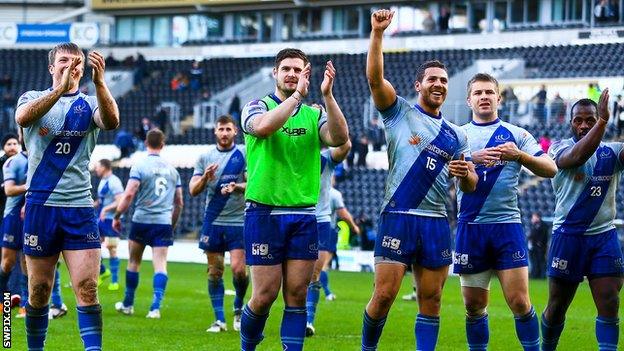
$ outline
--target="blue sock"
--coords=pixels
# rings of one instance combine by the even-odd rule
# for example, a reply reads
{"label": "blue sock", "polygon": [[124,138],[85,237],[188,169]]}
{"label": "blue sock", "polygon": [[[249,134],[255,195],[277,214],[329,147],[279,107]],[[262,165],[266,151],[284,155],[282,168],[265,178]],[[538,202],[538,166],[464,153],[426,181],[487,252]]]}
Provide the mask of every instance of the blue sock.
{"label": "blue sock", "polygon": [[0,269],[0,292],[3,292],[8,291],[8,284],[11,274],[11,272],[6,273]]}
{"label": "blue sock", "polygon": [[60,284],[61,284],[60,279],[60,272],[58,268],[55,271],[54,283],[53,286],[51,298],[52,302],[52,306],[57,307],[61,307],[63,302],[62,301],[61,291]]}
{"label": "blue sock", "polygon": [[109,259],[109,263],[112,276],[111,278],[111,282],[114,283],[118,283],[118,275],[120,262],[118,257],[112,257],[110,258]]}
{"label": "blue sock", "polygon": [[320,295],[321,285],[319,281],[311,283],[307,290],[306,309],[307,307],[307,323],[313,324],[315,318],[316,310]]}
{"label": "blue sock", "polygon": [[541,332],[542,338],[541,347],[542,351],[555,351],[561,334],[564,328],[564,321],[559,325],[551,325],[546,319],[543,313],[542,315],[541,322]]}
{"label": "blue sock", "polygon": [[536,313],[532,305],[530,311],[526,315],[522,316],[514,316],[515,322],[516,333],[519,340],[525,351],[539,351],[539,322]]}
{"label": "blue sock", "polygon": [[134,302],[135,291],[138,286],[139,282],[139,272],[135,272],[126,270],[126,280],[125,297],[123,303],[125,307],[133,306]]}
{"label": "blue sock", "polygon": [[20,282],[21,298],[20,307],[25,307],[27,303],[29,294],[28,289],[28,277],[26,274],[22,274],[21,277]]}
{"label": "blue sock", "polygon": [[329,280],[327,271],[321,270],[320,275],[320,282],[322,286],[325,296],[332,294],[329,288],[329,284],[328,280]]}
{"label": "blue sock", "polygon": [[106,271],[106,269],[103,263],[102,259],[100,259],[100,270],[99,274],[101,275],[102,274]]}
{"label": "blue sock", "polygon": [[26,307],[26,315],[25,322],[28,350],[33,351],[43,351],[48,325],[48,321],[49,305],[37,309],[27,304]]}
{"label": "blue sock", "polygon": [[361,351],[373,351],[377,350],[377,345],[379,341],[381,335],[386,321],[386,317],[379,319],[374,319],[367,314],[366,309],[364,312],[362,334],[362,340]]}
{"label": "blue sock", "polygon": [[101,305],[97,305],[85,306],[77,306],[79,331],[82,339],[85,350],[94,351],[102,351],[102,312]]}
{"label": "blue sock", "polygon": [[480,316],[466,316],[466,332],[469,351],[487,351],[489,340],[489,334],[488,317],[487,313]]}
{"label": "blue sock", "polygon": [[435,350],[437,342],[439,330],[439,326],[440,320],[439,316],[427,316],[419,313],[416,320],[415,327],[416,340],[417,350],[422,351],[431,351]]}
{"label": "blue sock", "polygon": [[280,332],[283,350],[294,351],[299,351],[303,349],[306,327],[306,307],[294,307],[286,306],[283,313]]}
{"label": "blue sock", "polygon": [[233,306],[235,310],[242,310],[243,306],[244,300],[249,283],[249,279],[246,275],[244,278],[233,278],[233,283],[236,293]]}
{"label": "blue sock", "polygon": [[153,299],[152,304],[149,311],[160,309],[161,303],[164,296],[168,278],[167,274],[162,272],[158,272],[154,274],[153,281]]}
{"label": "blue sock", "polygon": [[616,351],[618,346],[619,330],[619,318],[612,318],[597,316],[595,326],[595,331],[600,351]]}
{"label": "blue sock", "polygon": [[225,322],[224,305],[223,301],[224,299],[224,286],[222,278],[217,279],[219,280],[208,280],[208,289],[211,302],[215,315],[215,319],[220,321]]}
{"label": "blue sock", "polygon": [[264,337],[263,332],[264,327],[269,314],[260,315],[253,312],[246,304],[243,309],[240,334],[241,340],[241,351],[254,351],[257,345],[261,342]]}

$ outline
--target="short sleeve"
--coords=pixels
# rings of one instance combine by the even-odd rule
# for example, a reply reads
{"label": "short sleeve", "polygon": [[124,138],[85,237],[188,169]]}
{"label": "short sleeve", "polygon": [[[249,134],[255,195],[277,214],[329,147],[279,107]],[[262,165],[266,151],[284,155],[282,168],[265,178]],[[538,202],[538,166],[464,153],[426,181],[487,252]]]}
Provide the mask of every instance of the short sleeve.
{"label": "short sleeve", "polygon": [[199,176],[203,175],[206,167],[205,163],[205,155],[201,155],[196,162],[194,167],[193,176]]}
{"label": "short sleeve", "polygon": [[241,127],[244,133],[255,135],[253,128],[253,123],[254,118],[260,116],[268,111],[268,107],[263,101],[259,100],[253,100],[245,105],[242,110],[241,117]]}
{"label": "short sleeve", "polygon": [[471,161],[471,153],[470,146],[466,132],[461,128],[454,128],[458,139],[459,146],[454,156],[454,159],[458,159],[463,154],[466,161]]}
{"label": "short sleeve", "polygon": [[557,162],[559,158],[565,150],[566,150],[572,146],[573,145],[564,141],[557,141],[550,146],[549,151],[548,153],[551,158]]}
{"label": "short sleeve", "polygon": [[97,97],[95,96],[86,96],[86,98],[85,99],[91,108],[92,112],[91,118],[93,119],[95,115],[95,113],[99,107],[98,106]]}
{"label": "short sleeve", "polygon": [[519,149],[524,152],[528,153],[529,155],[536,156],[540,156],[544,153],[541,147],[537,142],[533,136],[527,131],[521,128],[519,138]]}
{"label": "short sleeve", "polygon": [[17,107],[19,107],[44,95],[45,92],[37,91],[28,91],[23,94],[19,98],[17,103]]}
{"label": "short sleeve", "polygon": [[178,188],[182,187],[181,180],[181,178],[178,171],[174,169],[174,170],[176,177],[176,188]]}
{"label": "short sleeve", "polygon": [[134,179],[140,181],[141,181],[142,177],[142,172],[141,172],[139,164],[136,164],[131,167],[129,175],[129,179]]}
{"label": "short sleeve", "polygon": [[16,162],[13,158],[9,158],[5,163],[2,168],[4,181],[13,180],[15,181],[17,178],[17,171],[15,166]]}
{"label": "short sleeve", "polygon": [[403,97],[397,96],[395,101],[392,105],[387,108],[383,110],[379,110],[380,115],[381,114],[383,122],[386,128],[390,128],[394,125],[404,116],[405,112],[411,108],[410,104]]}
{"label": "short sleeve", "polygon": [[318,123],[318,128],[319,132],[321,128],[326,122],[327,124],[327,114],[325,110],[323,109],[320,110],[320,111]]}
{"label": "short sleeve", "polygon": [[609,145],[613,150],[615,154],[617,159],[616,163],[616,167],[617,171],[621,171],[624,170],[624,164],[622,158],[623,157],[622,153],[624,149],[624,144],[619,142],[611,142],[613,143],[609,143]]}
{"label": "short sleeve", "polygon": [[332,210],[335,210],[340,209],[345,207],[345,206],[342,195],[339,191],[336,190],[332,190],[331,195],[331,204]]}
{"label": "short sleeve", "polygon": [[115,177],[115,178],[112,179],[112,182],[108,183],[110,184],[110,188],[113,195],[117,195],[121,193],[123,193],[124,189],[123,190],[123,185],[120,179]]}

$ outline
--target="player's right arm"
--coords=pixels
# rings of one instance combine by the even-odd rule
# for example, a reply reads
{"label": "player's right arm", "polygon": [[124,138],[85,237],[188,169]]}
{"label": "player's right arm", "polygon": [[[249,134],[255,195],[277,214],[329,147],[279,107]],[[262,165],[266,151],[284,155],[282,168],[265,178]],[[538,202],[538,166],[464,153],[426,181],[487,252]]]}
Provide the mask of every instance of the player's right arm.
{"label": "player's right arm", "polygon": [[184,205],[183,200],[182,188],[181,187],[177,187],[175,191],[174,200],[174,204],[172,214],[172,227],[175,229],[182,211]]}
{"label": "player's right arm", "polygon": [[[608,125],[610,116],[608,104],[609,98],[609,92],[607,87],[602,93],[598,105],[598,118],[595,124],[586,135],[577,142],[572,147],[565,150],[556,158],[556,164],[559,168],[564,169],[576,168],[584,164],[594,153],[600,144]],[[572,123],[575,124],[575,118],[573,118]],[[580,121],[580,123],[586,123],[586,121]]]}
{"label": "player's right arm", "polygon": [[18,185],[16,185],[14,180],[5,180],[4,185],[4,190],[6,195],[9,196],[18,196],[23,194],[27,192],[26,184]]}
{"label": "player's right arm", "polygon": [[259,138],[267,138],[277,131],[283,126],[302,100],[308,93],[310,70],[311,70],[309,62],[300,73],[299,76],[296,90],[291,96],[286,99],[275,108],[269,111],[263,102],[256,100],[249,103],[244,107],[242,115],[242,124],[243,131]]}
{"label": "player's right arm", "polygon": [[347,142],[335,148],[331,148],[331,158],[333,162],[338,163],[342,162],[347,156],[349,153],[351,149],[352,145],[350,140],[347,140]]}
{"label": "player's right arm", "polygon": [[121,231],[121,223],[120,219],[123,214],[127,211],[135,196],[138,190],[141,182],[137,179],[130,178],[127,183],[126,188],[122,196],[116,209],[113,221],[113,229],[119,232]]}
{"label": "player's right arm", "polygon": [[383,111],[393,105],[397,98],[395,89],[389,81],[384,78],[383,68],[384,62],[382,48],[382,42],[384,30],[388,27],[392,20],[394,12],[389,10],[377,10],[371,16],[371,29],[369,48],[367,59],[366,73],[370,90],[377,110]]}
{"label": "player's right arm", "polygon": [[201,165],[201,158],[195,168],[195,173],[191,179],[189,183],[189,191],[192,196],[196,196],[200,194],[205,188],[207,184],[211,181],[215,179],[215,173],[218,168],[218,164],[214,163],[210,164],[204,169],[202,174],[201,172],[203,167]]}
{"label": "player's right arm", "polygon": [[36,99],[29,101],[27,94],[22,95],[18,104],[15,115],[16,123],[21,127],[25,128],[30,126],[37,121],[42,118],[71,87],[72,81],[71,75],[79,74],[76,68],[81,62],[81,58],[74,58],[69,68],[66,68],[63,72],[61,82],[58,86],[48,93]]}

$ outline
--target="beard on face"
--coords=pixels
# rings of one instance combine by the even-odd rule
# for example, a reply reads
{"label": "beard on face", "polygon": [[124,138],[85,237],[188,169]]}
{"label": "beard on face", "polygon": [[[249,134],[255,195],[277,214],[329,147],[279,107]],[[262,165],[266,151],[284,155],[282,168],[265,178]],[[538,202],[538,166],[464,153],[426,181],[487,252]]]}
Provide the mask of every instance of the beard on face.
{"label": "beard on face", "polygon": [[440,91],[442,94],[442,98],[440,102],[436,101],[433,100],[432,95],[433,91],[427,91],[426,94],[424,89],[421,93],[423,96],[423,100],[425,104],[426,105],[431,108],[436,109],[440,107],[444,102],[446,98],[446,91]]}
{"label": "beard on face", "polygon": [[296,87],[297,79],[290,83],[292,83],[296,86],[293,88],[292,89],[287,87],[287,83],[288,84],[286,81],[280,82],[279,81],[277,85],[278,89],[284,93],[284,95],[289,96],[293,94],[296,90]]}

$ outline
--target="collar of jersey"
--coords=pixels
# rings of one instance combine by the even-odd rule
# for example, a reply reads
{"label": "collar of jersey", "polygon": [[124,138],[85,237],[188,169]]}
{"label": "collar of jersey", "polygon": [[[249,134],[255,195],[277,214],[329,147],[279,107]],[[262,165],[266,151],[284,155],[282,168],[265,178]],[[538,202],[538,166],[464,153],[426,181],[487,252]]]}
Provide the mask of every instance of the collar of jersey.
{"label": "collar of jersey", "polygon": [[[279,104],[283,103],[282,102],[281,99],[274,94],[275,93],[271,93],[270,92],[269,97]],[[301,107],[302,103],[300,101],[297,106],[297,108],[294,113],[293,113],[291,117],[296,115],[299,111]]]}
{"label": "collar of jersey", "polygon": [[479,126],[487,126],[496,124],[500,122],[500,119],[498,118],[497,117],[494,121],[482,123],[478,123],[473,120],[470,122],[474,125]]}
{"label": "collar of jersey", "polygon": [[442,114],[440,111],[439,113],[436,117],[436,115],[433,115],[425,111],[420,105],[416,104],[413,106],[422,113],[432,118],[436,119],[440,119],[442,118]]}
{"label": "collar of jersey", "polygon": [[[78,90],[74,93],[68,94],[63,94],[62,97],[69,97],[78,95],[80,92],[80,90]],[[53,89],[51,86],[48,90],[52,91]]]}
{"label": "collar of jersey", "polygon": [[155,156],[160,157],[160,155],[158,154],[148,154],[148,156]]}
{"label": "collar of jersey", "polygon": [[233,150],[236,146],[236,145],[237,144],[233,143],[232,147],[228,149],[221,150],[217,145],[216,147],[217,151],[225,153]]}

